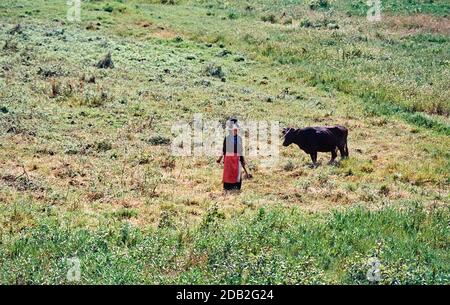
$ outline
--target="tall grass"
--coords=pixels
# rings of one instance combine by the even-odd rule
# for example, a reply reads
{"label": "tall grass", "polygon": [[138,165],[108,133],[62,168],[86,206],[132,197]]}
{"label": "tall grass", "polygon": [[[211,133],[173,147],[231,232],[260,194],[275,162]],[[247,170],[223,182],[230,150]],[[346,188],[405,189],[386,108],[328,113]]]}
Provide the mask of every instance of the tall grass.
{"label": "tall grass", "polygon": [[369,258],[377,258],[381,264],[381,284],[448,284],[449,268],[448,208],[426,210],[418,203],[410,202],[400,207],[391,207],[373,211],[358,207],[343,211],[336,211],[326,215],[306,215],[294,208],[286,210],[276,208],[264,209],[234,218],[224,220],[216,210],[211,209],[198,227],[187,230],[162,228],[146,231],[130,226],[127,222],[111,227],[103,226],[93,231],[85,229],[70,229],[49,218],[13,237],[2,240],[0,255],[0,283],[54,284],[67,282],[68,258],[77,257],[81,263],[81,284],[169,283],[198,284],[320,284],[327,283],[370,284],[366,277],[370,267]]}

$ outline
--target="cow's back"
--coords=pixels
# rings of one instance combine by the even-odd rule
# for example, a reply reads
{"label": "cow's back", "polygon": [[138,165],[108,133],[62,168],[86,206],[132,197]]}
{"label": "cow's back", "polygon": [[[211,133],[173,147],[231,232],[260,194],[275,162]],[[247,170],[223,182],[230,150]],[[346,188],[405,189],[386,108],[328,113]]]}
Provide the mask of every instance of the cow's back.
{"label": "cow's back", "polygon": [[330,127],[326,127],[335,137],[341,140],[346,138],[348,134],[348,131],[346,127],[338,125]]}
{"label": "cow's back", "polygon": [[308,153],[315,151],[319,151],[323,152],[334,151],[339,144],[343,143],[346,139],[348,131],[345,127],[341,126],[325,126],[321,127],[309,127],[301,129],[298,134],[299,140],[298,142],[301,149]]}

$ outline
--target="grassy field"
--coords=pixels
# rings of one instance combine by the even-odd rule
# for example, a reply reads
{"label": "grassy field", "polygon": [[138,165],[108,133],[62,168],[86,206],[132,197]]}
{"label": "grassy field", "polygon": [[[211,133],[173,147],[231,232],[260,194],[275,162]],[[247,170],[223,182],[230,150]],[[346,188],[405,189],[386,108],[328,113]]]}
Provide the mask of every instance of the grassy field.
{"label": "grassy field", "polygon": [[[66,283],[67,258],[77,257],[81,260],[82,283],[369,283],[366,276],[371,256],[381,260],[382,284],[431,283],[449,284],[450,120],[450,26],[448,1],[383,1],[382,21],[373,24],[366,19],[366,1],[176,1],[100,0],[82,1],[81,22],[68,22],[66,0],[3,0],[0,4],[0,283]],[[334,166],[326,165],[329,155],[319,154],[320,166],[315,170],[308,167],[309,157],[295,147],[280,147],[280,162],[273,168],[265,168],[258,158],[248,158],[255,179],[245,180],[242,193],[227,196],[222,193],[221,172],[213,157],[182,158],[170,155],[171,125],[180,121],[191,122],[195,113],[224,122],[232,114],[243,120],[277,120],[283,126],[297,127],[340,124],[348,127],[350,158]],[[109,70],[95,67],[110,51],[114,67]],[[222,69],[221,78],[204,72],[210,66]]]}

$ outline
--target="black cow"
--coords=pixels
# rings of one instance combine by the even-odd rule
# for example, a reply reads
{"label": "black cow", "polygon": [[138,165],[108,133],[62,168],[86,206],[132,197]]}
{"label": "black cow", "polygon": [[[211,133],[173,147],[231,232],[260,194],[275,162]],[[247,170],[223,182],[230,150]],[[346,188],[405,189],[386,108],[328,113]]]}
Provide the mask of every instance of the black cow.
{"label": "black cow", "polygon": [[347,144],[348,129],[342,126],[334,126],[332,127],[307,127],[302,129],[286,128],[283,129],[284,141],[282,146],[288,146],[293,143],[298,145],[305,152],[310,155],[314,166],[316,166],[317,158],[317,152],[331,152],[332,155],[329,163],[332,164],[337,156],[337,149],[339,149],[342,158],[346,158],[349,156]]}

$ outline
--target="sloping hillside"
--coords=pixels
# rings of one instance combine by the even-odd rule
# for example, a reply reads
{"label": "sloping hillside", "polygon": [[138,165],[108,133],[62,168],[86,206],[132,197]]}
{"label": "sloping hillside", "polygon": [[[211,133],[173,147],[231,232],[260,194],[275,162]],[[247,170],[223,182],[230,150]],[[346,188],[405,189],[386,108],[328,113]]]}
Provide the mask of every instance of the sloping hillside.
{"label": "sloping hillside", "polygon": [[[82,1],[80,22],[68,22],[66,1],[3,0],[0,6],[0,247],[0,283],[65,283],[64,257],[79,256],[85,266],[82,283],[189,282],[208,283],[366,283],[367,258],[377,255],[384,264],[384,283],[448,283],[448,219],[450,156],[449,95],[450,33],[447,1],[384,1],[382,20],[376,24],[366,19],[365,1],[254,1],[250,2],[198,1]],[[254,178],[243,182],[243,192],[225,196],[221,183],[222,170],[213,157],[179,157],[171,155],[172,125],[181,122],[191,122],[197,113],[224,123],[232,114],[243,120],[279,121],[281,126],[343,125],[349,128],[350,158],[334,166],[327,165],[329,154],[319,154],[320,166],[312,170],[308,156],[296,147],[280,147],[280,160],[275,167],[265,168],[259,158],[247,158]],[[110,67],[97,67],[109,52],[114,65]],[[54,273],[43,266],[52,264]],[[257,240],[266,233],[267,240]]]}

